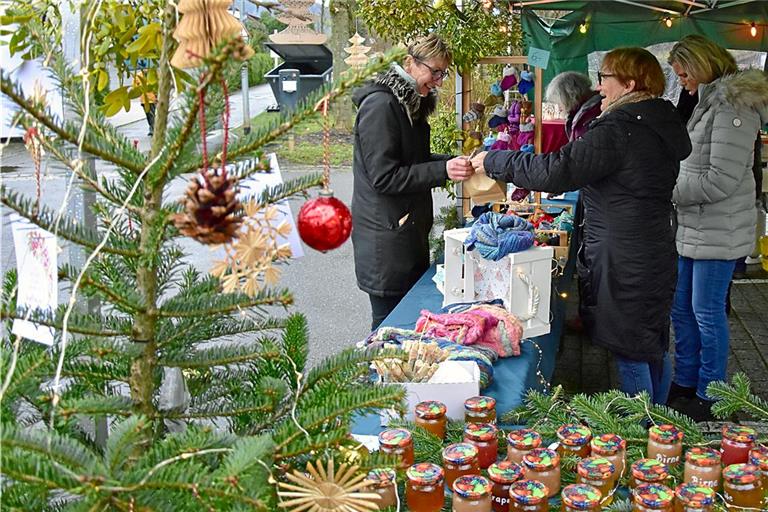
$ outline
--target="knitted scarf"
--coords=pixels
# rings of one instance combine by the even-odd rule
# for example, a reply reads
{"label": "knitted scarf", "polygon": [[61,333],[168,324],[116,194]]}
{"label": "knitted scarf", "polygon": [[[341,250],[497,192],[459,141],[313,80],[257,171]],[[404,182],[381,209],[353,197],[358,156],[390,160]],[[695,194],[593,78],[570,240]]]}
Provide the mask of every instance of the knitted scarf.
{"label": "knitted scarf", "polygon": [[656,98],[657,96],[648,91],[642,90],[644,91],[633,91],[621,96],[608,105],[603,111],[600,116],[601,117],[609,112],[613,111],[624,105],[643,101]]}

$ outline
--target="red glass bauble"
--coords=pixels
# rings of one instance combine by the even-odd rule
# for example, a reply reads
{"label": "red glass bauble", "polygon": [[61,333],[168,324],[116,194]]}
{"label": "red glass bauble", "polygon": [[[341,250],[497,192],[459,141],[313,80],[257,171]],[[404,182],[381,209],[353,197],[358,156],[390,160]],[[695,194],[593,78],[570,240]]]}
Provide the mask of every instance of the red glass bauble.
{"label": "red glass bauble", "polygon": [[344,203],[332,196],[321,196],[308,200],[301,208],[298,215],[297,225],[300,236],[304,243],[316,250],[323,252],[334,249],[340,246],[349,238],[352,228],[352,220],[350,211]]}

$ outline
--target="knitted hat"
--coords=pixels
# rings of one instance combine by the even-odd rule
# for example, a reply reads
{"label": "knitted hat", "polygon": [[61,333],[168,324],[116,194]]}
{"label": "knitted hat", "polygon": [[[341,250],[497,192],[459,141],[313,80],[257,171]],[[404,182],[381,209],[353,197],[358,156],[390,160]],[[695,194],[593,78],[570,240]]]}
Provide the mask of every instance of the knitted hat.
{"label": "knitted hat", "polygon": [[507,119],[506,117],[496,116],[495,115],[490,118],[488,122],[488,126],[491,128],[498,129],[502,125],[507,126]]}
{"label": "knitted hat", "polygon": [[500,95],[498,96],[492,95],[494,94],[489,94],[484,100],[483,102],[486,107],[490,107],[498,104],[503,103],[503,99]]}
{"label": "knitted hat", "polygon": [[511,139],[511,135],[506,131],[500,131],[497,136],[497,140],[500,140],[505,142],[509,142]]}
{"label": "knitted hat", "polygon": [[489,134],[483,141],[483,146],[487,149],[488,149],[495,143],[496,139],[495,135]]}
{"label": "knitted hat", "polygon": [[470,123],[476,121],[481,118],[484,113],[485,109],[485,105],[484,104],[477,102],[472,103],[468,112],[466,112],[462,118],[464,122]]}
{"label": "knitted hat", "polygon": [[521,94],[525,94],[533,88],[533,74],[529,71],[522,71],[520,75],[520,81],[518,85],[518,90]]}
{"label": "knitted hat", "polygon": [[508,114],[508,110],[502,105],[496,105],[493,110],[492,115],[495,116],[502,117],[506,118]]}
{"label": "knitted hat", "polygon": [[490,87],[490,91],[492,95],[497,96],[501,96],[502,94],[502,90],[499,82],[494,82]]}
{"label": "knitted hat", "polygon": [[500,84],[502,91],[508,90],[514,87],[518,82],[516,75],[509,75],[504,77],[503,77]]}

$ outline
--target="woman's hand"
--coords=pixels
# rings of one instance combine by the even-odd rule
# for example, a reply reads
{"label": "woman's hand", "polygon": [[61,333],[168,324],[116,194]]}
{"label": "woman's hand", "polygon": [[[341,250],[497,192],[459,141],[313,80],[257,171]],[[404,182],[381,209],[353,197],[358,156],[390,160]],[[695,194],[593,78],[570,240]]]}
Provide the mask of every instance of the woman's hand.
{"label": "woman's hand", "polygon": [[475,173],[485,174],[485,170],[483,162],[486,155],[487,155],[487,151],[483,151],[474,156],[471,160],[471,165],[473,166]]}
{"label": "woman's hand", "polygon": [[475,173],[468,157],[464,156],[460,156],[446,161],[446,168],[449,179],[456,181],[464,181],[470,178]]}

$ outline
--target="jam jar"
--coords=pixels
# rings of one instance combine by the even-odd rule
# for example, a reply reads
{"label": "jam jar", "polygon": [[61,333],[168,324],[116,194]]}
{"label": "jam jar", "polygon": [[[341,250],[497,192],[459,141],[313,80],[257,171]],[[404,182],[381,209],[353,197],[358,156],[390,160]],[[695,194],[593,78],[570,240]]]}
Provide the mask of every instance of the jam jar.
{"label": "jam jar", "polygon": [[437,512],[441,510],[444,504],[444,489],[443,485],[444,475],[443,469],[439,465],[428,463],[419,463],[409,467],[406,472],[407,481],[406,490],[406,501],[409,510],[413,512]]}
{"label": "jam jar", "polygon": [[673,505],[674,493],[670,488],[665,485],[656,483],[641,484],[633,490],[632,508],[633,512],[673,512]]}
{"label": "jam jar", "polygon": [[706,447],[697,446],[691,448],[686,452],[683,482],[701,486],[710,487],[717,490],[720,486],[721,474],[721,458],[720,454],[717,450]]}
{"label": "jam jar", "polygon": [[388,429],[381,432],[378,436],[381,452],[390,455],[397,455],[400,459],[400,467],[406,468],[414,463],[414,450],[412,436],[408,430],[396,428],[397,429]]}
{"label": "jam jar", "polygon": [[600,491],[591,485],[583,484],[572,484],[565,487],[561,493],[562,505],[561,512],[600,511],[602,507],[601,503],[602,495]]}
{"label": "jam jar", "polygon": [[739,463],[748,463],[749,452],[753,447],[757,434],[755,430],[749,427],[737,425],[725,425],[722,429],[722,438],[721,442],[722,454],[722,464],[726,466]]}
{"label": "jam jar", "polygon": [[446,414],[447,409],[445,405],[438,401],[425,401],[417,404],[415,408],[415,424],[433,434],[441,439],[445,439],[447,421]]}
{"label": "jam jar", "polygon": [[629,483],[631,488],[635,488],[639,485],[647,483],[656,483],[661,484],[669,477],[669,467],[664,463],[656,459],[649,459],[640,459],[634,462],[631,467],[630,479]]}
{"label": "jam jar", "polygon": [[542,445],[542,437],[536,432],[529,429],[517,429],[510,431],[507,435],[507,460],[521,464],[523,456],[529,451]]}
{"label": "jam jar", "polygon": [[749,459],[749,463],[758,467],[763,490],[765,492],[768,488],[768,448],[764,445],[758,445],[750,451]]}
{"label": "jam jar", "polygon": [[549,491],[544,483],[536,480],[519,480],[510,486],[510,512],[549,512],[549,506],[548,501]]}
{"label": "jam jar", "polygon": [[366,479],[369,483],[369,488],[371,492],[378,494],[380,498],[376,503],[379,510],[383,510],[389,507],[393,507],[397,506],[396,488],[396,474],[393,469],[385,468],[378,468],[370,471],[367,475]]}
{"label": "jam jar", "polygon": [[492,501],[491,488],[490,482],[484,477],[477,475],[466,475],[458,478],[454,481],[453,486],[452,512],[491,512]]}
{"label": "jam jar", "polygon": [[465,423],[496,423],[496,401],[494,398],[485,396],[475,396],[465,400],[464,404],[465,410]]}
{"label": "jam jar", "polygon": [[759,510],[763,500],[761,483],[759,475],[759,470],[757,466],[749,464],[733,464],[726,467],[723,471],[723,490],[724,498],[728,505],[738,507],[751,508]]}
{"label": "jam jar", "polygon": [[491,480],[493,486],[492,491],[492,507],[494,512],[509,512],[509,491],[512,484],[521,478],[522,474],[522,468],[519,464],[509,461],[504,460],[493,464],[487,470],[489,479]]}
{"label": "jam jar", "polygon": [[678,465],[681,459],[682,453],[683,432],[673,425],[669,424],[662,424],[650,428],[648,432],[647,457],[661,461],[671,467]]}
{"label": "jam jar", "polygon": [[597,489],[605,499],[603,505],[608,505],[612,500],[612,492],[615,481],[615,467],[608,459],[601,457],[588,457],[580,461],[577,465],[577,484],[586,484]]}
{"label": "jam jar", "polygon": [[556,451],[545,448],[535,448],[524,455],[523,460],[524,475],[526,479],[536,480],[544,484],[548,490],[548,497],[556,496],[560,490],[561,469],[560,466],[560,457]]}
{"label": "jam jar", "polygon": [[613,479],[618,480],[623,476],[626,466],[626,441],[616,434],[608,434],[602,434],[593,438],[591,442],[591,454],[594,456],[599,456],[607,459],[614,464],[615,471]]}
{"label": "jam jar", "polygon": [[445,471],[445,484],[448,489],[452,489],[453,481],[460,476],[467,475],[473,475],[481,473],[478,461],[478,451],[474,445],[467,443],[454,443],[445,447],[442,453],[443,463],[443,467]]}
{"label": "jam jar", "polygon": [[589,456],[590,452],[590,443],[592,436],[592,432],[588,427],[578,424],[568,424],[560,427],[557,431],[557,436],[559,440],[559,444],[558,451],[561,456],[569,455],[573,455],[581,458]]}
{"label": "jam jar", "polygon": [[711,512],[715,501],[715,492],[714,488],[684,483],[679,485],[675,490],[675,501],[674,512]]}
{"label": "jam jar", "polygon": [[472,444],[478,449],[478,461],[481,468],[485,469],[497,461],[498,455],[498,430],[495,425],[488,423],[468,423],[465,428],[464,433],[464,442]]}

